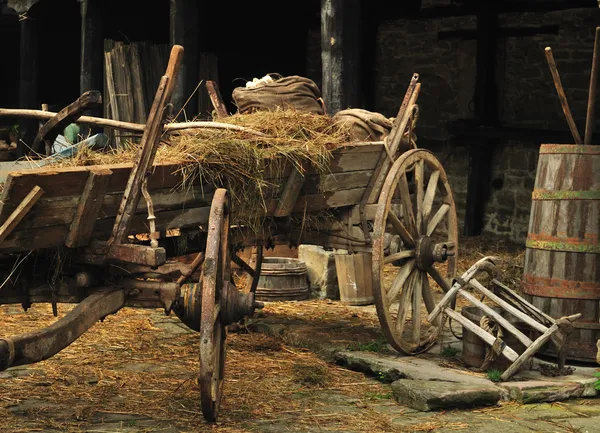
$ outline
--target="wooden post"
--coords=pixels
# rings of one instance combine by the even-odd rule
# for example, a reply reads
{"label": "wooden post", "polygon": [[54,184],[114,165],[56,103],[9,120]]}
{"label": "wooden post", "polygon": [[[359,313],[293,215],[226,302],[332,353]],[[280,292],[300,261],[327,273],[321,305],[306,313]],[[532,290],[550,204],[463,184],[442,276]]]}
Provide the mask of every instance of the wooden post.
{"label": "wooden post", "polygon": [[[38,108],[37,67],[38,60],[37,55],[37,37],[36,24],[35,20],[25,15],[21,21],[20,60],[19,101],[19,108]],[[35,120],[20,118],[19,123],[21,138],[17,144],[17,155],[20,157],[26,154],[27,149],[22,142],[31,145],[37,133],[37,123]]]}
{"label": "wooden post", "polygon": [[[483,125],[494,125],[498,119],[497,89],[496,78],[496,57],[497,13],[495,9],[495,2],[484,0],[479,3],[479,10],[477,16],[477,36],[476,73],[474,103],[475,118]],[[489,195],[490,174],[493,155],[496,144],[495,140],[486,140],[482,143],[473,143],[470,149],[467,194],[466,212],[464,226],[464,235],[471,236],[480,234],[483,227],[484,207]]]}
{"label": "wooden post", "polygon": [[361,9],[359,0],[321,0],[321,33],[322,67],[322,94],[330,116],[349,107],[356,107],[360,105],[359,67],[360,63],[360,17]]}
{"label": "wooden post", "polygon": [[[81,28],[80,78],[80,95],[90,90],[103,91],[103,36],[101,24],[102,15],[101,4],[99,0],[80,0]],[[86,115],[95,116],[102,116],[102,107],[94,109],[91,109],[85,112]],[[86,126],[82,130],[82,135],[87,136],[90,128]],[[94,132],[100,132],[99,128],[94,128]]]}
{"label": "wooden post", "polygon": [[177,115],[184,106],[188,119],[195,116],[198,104],[198,98],[197,94],[191,95],[198,84],[197,79],[199,75],[198,29],[200,25],[199,20],[199,13],[197,2],[193,0],[170,0],[170,44],[184,46],[186,51],[186,55],[183,61],[179,75],[171,101],[173,105],[173,115]]}

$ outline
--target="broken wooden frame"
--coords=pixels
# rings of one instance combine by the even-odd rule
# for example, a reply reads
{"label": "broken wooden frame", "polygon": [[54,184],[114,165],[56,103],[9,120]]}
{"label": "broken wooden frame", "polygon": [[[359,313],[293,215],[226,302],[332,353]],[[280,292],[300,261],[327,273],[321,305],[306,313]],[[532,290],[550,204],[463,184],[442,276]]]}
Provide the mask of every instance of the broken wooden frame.
{"label": "broken wooden frame", "polygon": [[[496,271],[494,257],[485,257],[476,263],[466,272],[461,277],[456,279],[452,287],[428,317],[429,321],[435,320],[438,315],[445,314],[478,336],[488,345],[497,350],[513,363],[502,374],[501,379],[506,380],[515,374],[525,362],[539,351],[546,343],[560,332],[564,334],[568,333],[572,322],[580,318],[580,313],[555,320],[545,314],[494,278],[492,280],[496,293],[483,286],[475,277],[478,273],[485,272],[495,277]],[[497,337],[447,306],[458,296],[461,296],[479,309],[512,335],[527,348],[521,355],[503,342],[497,347]],[[530,327],[535,332],[540,333],[539,337],[533,340],[518,329],[506,318],[472,294],[465,290],[466,285],[475,290],[501,308],[504,312],[513,316]],[[558,344],[565,345],[566,341],[563,335]]]}

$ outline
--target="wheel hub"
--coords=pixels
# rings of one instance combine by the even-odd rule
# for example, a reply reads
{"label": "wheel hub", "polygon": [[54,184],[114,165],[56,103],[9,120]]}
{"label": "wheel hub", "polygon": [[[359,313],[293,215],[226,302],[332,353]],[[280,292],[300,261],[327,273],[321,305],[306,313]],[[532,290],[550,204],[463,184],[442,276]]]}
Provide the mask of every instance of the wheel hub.
{"label": "wheel hub", "polygon": [[422,270],[427,270],[435,263],[442,263],[447,261],[449,257],[454,255],[454,252],[450,251],[448,245],[445,243],[435,243],[431,237],[423,236],[417,240],[416,251],[416,263],[418,268]]}

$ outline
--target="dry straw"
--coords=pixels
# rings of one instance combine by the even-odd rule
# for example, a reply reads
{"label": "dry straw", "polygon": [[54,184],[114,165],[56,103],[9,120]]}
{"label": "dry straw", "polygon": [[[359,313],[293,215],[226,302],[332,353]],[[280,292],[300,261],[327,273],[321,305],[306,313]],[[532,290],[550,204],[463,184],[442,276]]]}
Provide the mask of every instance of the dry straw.
{"label": "dry straw", "polygon": [[[294,166],[304,174],[307,167],[312,167],[318,174],[328,171],[332,151],[341,144],[350,141],[348,129],[335,123],[330,117],[291,110],[278,110],[270,112],[261,111],[250,114],[236,115],[219,120],[265,133],[264,137],[239,131],[220,129],[204,129],[186,130],[166,136],[156,155],[156,163],[172,163],[178,165],[184,181],[182,187],[187,188],[193,185],[208,185],[227,188],[231,196],[233,211],[236,221],[258,229],[263,217],[269,210],[269,200],[277,197],[281,185]],[[110,164],[134,161],[139,151],[138,144],[130,143],[125,147],[107,152],[99,152],[83,149],[73,158],[56,162],[58,166],[77,166]]]}

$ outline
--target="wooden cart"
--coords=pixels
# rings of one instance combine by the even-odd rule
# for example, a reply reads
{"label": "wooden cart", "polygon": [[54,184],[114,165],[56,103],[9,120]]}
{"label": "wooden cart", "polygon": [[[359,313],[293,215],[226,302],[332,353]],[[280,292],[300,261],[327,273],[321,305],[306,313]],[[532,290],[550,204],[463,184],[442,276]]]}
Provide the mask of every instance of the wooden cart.
{"label": "wooden cart", "polygon": [[[164,308],[166,312],[174,311],[183,322],[200,333],[200,384],[202,410],[207,420],[216,420],[224,376],[226,326],[252,314],[259,303],[254,301],[263,247],[281,243],[292,245],[307,243],[371,254],[373,287],[379,321],[390,344],[404,354],[418,354],[432,347],[442,328],[442,314],[432,324],[426,320],[438,301],[429,279],[447,291],[455,274],[458,248],[456,210],[446,175],[438,160],[428,151],[415,148],[405,134],[416,112],[416,99],[420,86],[414,76],[389,138],[384,142],[348,143],[334,150],[329,172],[323,174],[308,166],[303,174],[290,165],[285,182],[267,202],[263,218],[269,221],[270,233],[260,234],[230,225],[230,206],[227,190],[199,184],[180,188],[183,180],[177,166],[152,163],[164,126],[164,110],[181,54],[175,46],[167,73],[163,78],[143,134],[139,159],[133,164],[23,170],[10,173],[4,185],[0,207],[0,253],[4,284],[0,292],[0,304],[19,303],[26,308],[36,302],[79,303],[73,310],[50,327],[35,333],[0,339],[0,369],[47,359],[67,346],[100,319],[124,307]],[[326,211],[335,218],[327,226],[311,230],[289,223]],[[243,247],[255,246],[258,258],[256,269],[236,255]],[[236,287],[232,274],[232,263],[248,275],[246,288]],[[191,265],[179,262],[176,257],[197,253]],[[200,278],[191,278],[198,269]]]}

